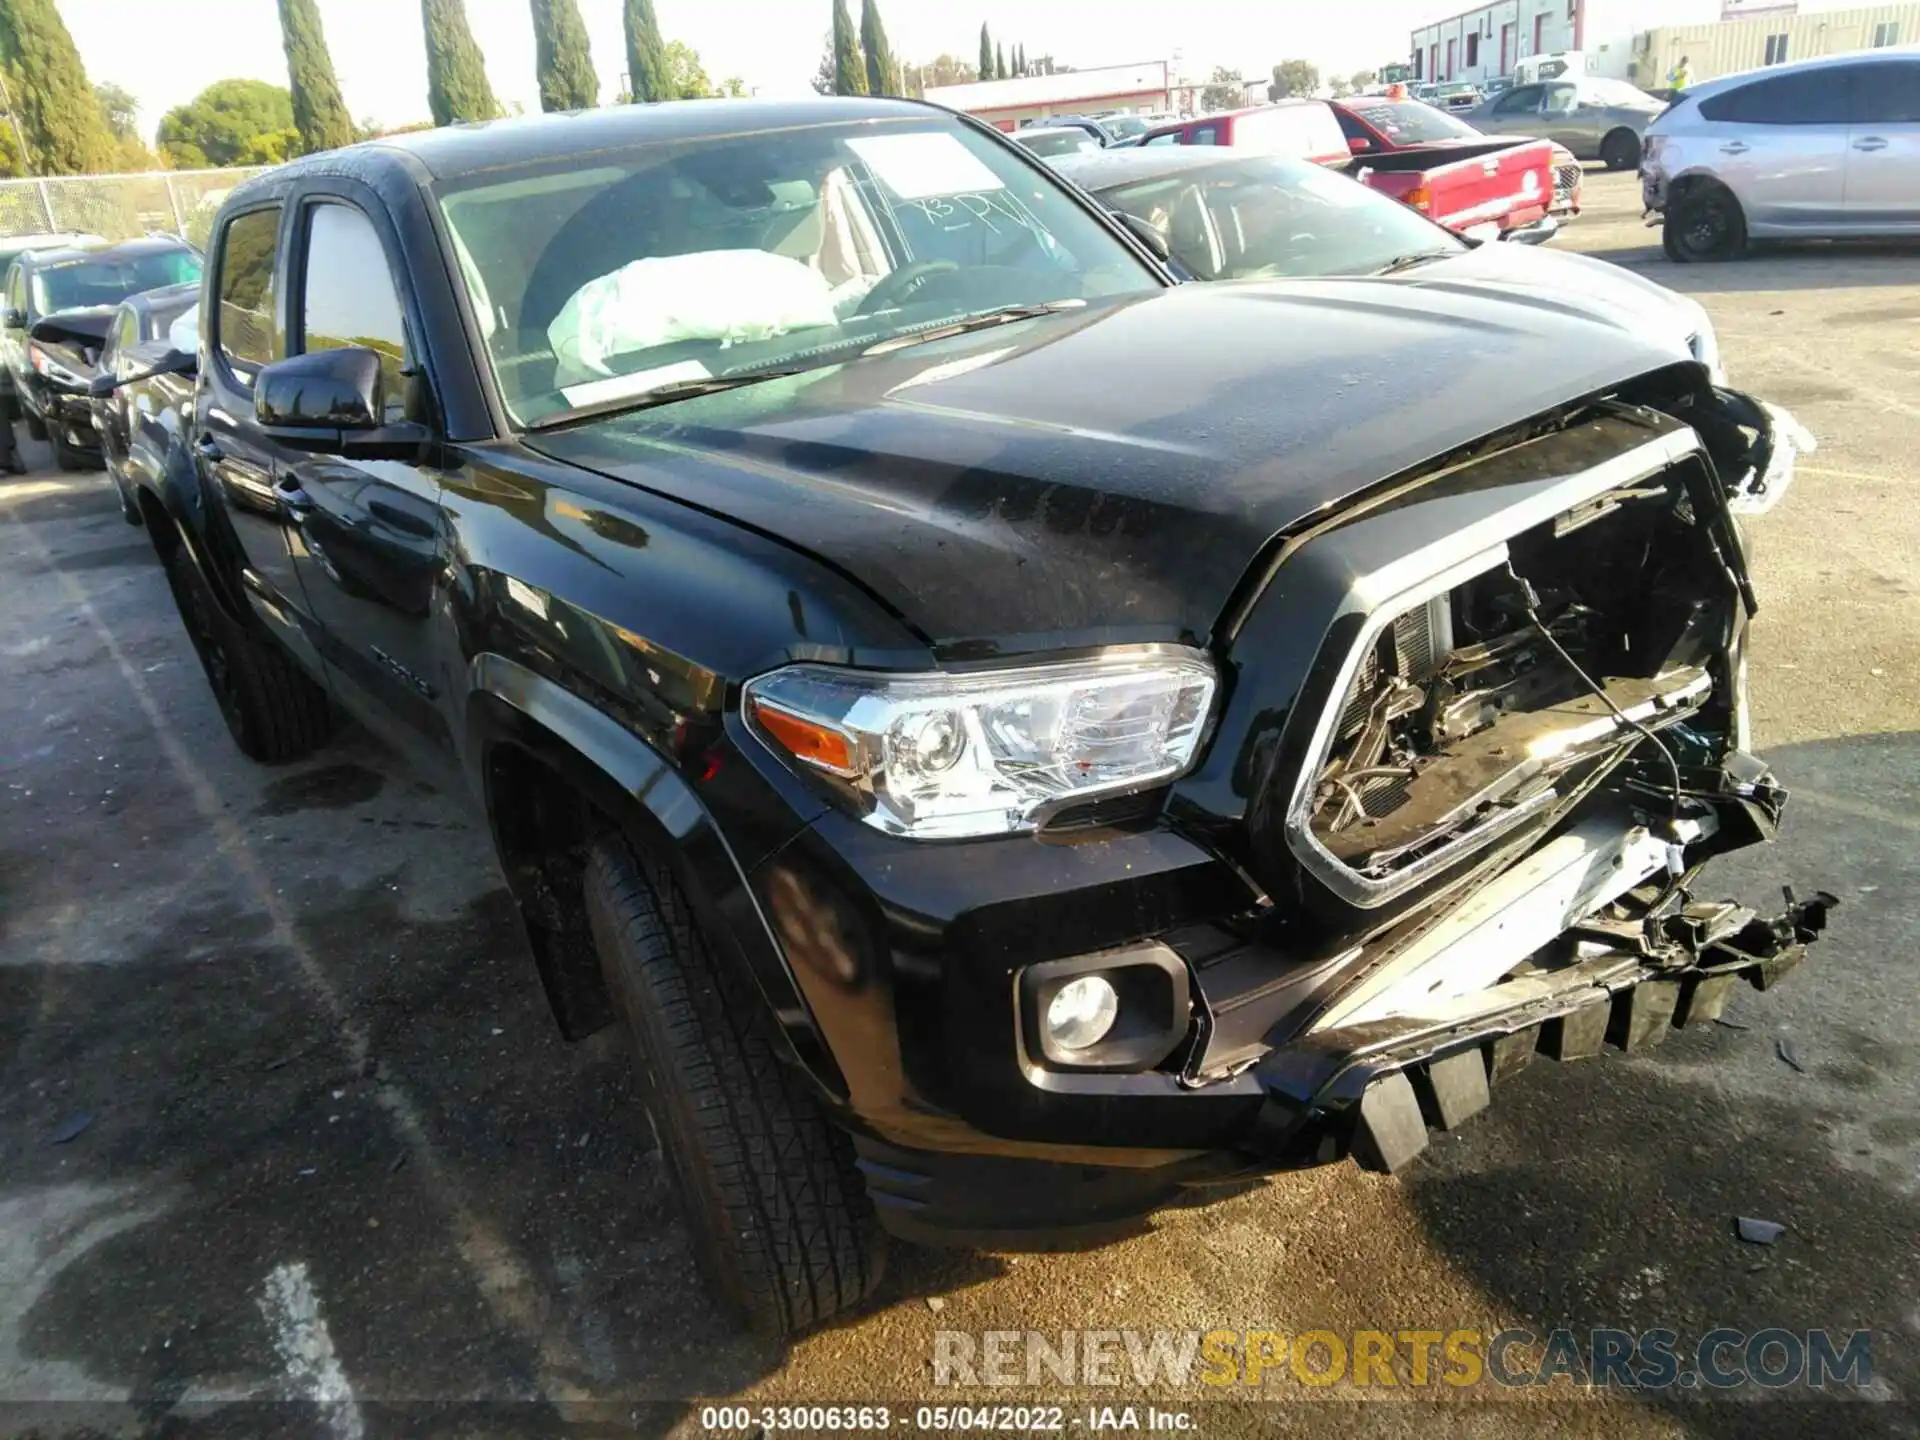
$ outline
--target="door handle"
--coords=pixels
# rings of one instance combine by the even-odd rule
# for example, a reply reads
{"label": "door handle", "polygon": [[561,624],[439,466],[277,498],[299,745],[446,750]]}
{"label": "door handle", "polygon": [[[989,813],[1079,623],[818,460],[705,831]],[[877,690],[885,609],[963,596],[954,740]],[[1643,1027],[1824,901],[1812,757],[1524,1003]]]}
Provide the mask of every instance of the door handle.
{"label": "door handle", "polygon": [[1725,154],[1736,155],[1747,153],[1750,148],[1745,142],[1734,141],[1721,147],[1721,152]]}
{"label": "door handle", "polygon": [[288,474],[276,480],[274,488],[277,497],[291,517],[297,521],[312,513],[315,508],[314,503],[301,486],[297,478]]}
{"label": "door handle", "polygon": [[1855,141],[1854,148],[1861,151],[1877,151],[1886,148],[1888,143],[1884,138],[1876,136],[1868,136]]}

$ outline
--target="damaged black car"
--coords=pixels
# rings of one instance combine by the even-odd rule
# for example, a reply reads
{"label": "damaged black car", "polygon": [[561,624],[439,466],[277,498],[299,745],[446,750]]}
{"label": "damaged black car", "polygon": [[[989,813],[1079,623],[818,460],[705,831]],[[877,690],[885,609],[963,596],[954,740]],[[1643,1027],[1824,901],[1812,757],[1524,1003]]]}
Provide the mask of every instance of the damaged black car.
{"label": "damaged black car", "polygon": [[1701,359],[1586,306],[1472,277],[1423,287],[1418,272],[1179,287],[1134,233],[985,126],[911,102],[851,99],[629,107],[391,137],[281,167],[234,190],[212,232],[191,424],[136,497],[235,741],[268,763],[304,755],[349,711],[484,814],[558,1025],[573,1038],[622,1022],[634,1038],[644,1097],[716,1291],[758,1326],[790,1333],[858,1304],[878,1280],[883,1237],[1004,1247],[1118,1230],[1198,1188],[1345,1157],[1396,1170],[1532,1058],[1635,1049],[1719,1012],[1734,985],[1770,986],[1802,959],[1833,902],[1810,892],[1762,915],[1715,898],[1711,861],[1775,833],[1786,795],[1748,741],[1746,629],[1757,602],[1732,506],[1774,499],[1791,479],[1798,427],[1715,380]]}

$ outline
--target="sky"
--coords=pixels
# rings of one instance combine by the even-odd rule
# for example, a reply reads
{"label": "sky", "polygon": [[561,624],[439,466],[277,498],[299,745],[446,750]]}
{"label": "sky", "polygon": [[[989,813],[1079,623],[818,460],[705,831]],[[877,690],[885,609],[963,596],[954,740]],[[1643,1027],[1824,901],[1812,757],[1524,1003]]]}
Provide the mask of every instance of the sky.
{"label": "sky", "polygon": [[[1330,74],[1371,68],[1405,53],[1413,26],[1457,12],[1465,0],[1191,0],[965,0],[879,0],[894,51],[909,62],[930,60],[942,52],[973,58],[983,20],[997,37],[1080,68],[1178,57],[1183,72],[1203,79],[1218,64],[1259,76],[1282,58],[1309,58]],[[218,79],[240,77],[287,83],[275,0],[56,0],[92,80],[119,83],[141,102],[140,124],[149,139],[163,114]],[[804,95],[818,64],[831,17],[831,0],[654,0],[664,36],[691,44],[715,82],[737,75],[764,96]],[[317,0],[347,107],[355,118],[390,126],[428,119],[423,41],[417,0]],[[527,0],[466,0],[469,19],[498,98],[538,110],[532,37]],[[577,0],[589,33],[604,102],[615,97],[624,65],[619,0]]]}

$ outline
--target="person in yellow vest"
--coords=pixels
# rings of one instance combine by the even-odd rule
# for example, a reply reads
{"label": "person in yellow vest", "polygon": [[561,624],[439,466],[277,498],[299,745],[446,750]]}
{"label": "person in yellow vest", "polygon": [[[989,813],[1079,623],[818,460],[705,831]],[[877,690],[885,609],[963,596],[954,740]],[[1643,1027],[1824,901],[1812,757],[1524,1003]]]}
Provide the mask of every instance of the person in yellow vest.
{"label": "person in yellow vest", "polygon": [[1689,57],[1683,55],[1667,76],[1669,87],[1677,91],[1682,91],[1690,87],[1694,79]]}

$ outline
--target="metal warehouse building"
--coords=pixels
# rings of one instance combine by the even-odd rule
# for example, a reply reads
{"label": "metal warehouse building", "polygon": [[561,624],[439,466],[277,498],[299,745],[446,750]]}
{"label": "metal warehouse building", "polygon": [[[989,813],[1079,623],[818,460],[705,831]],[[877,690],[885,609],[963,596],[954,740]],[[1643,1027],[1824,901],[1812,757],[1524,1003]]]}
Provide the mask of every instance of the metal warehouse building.
{"label": "metal warehouse building", "polygon": [[1159,112],[1173,108],[1172,82],[1167,61],[1140,63],[931,88],[924,93],[928,101],[976,116],[1008,132],[1028,120],[1042,120],[1054,115],[1113,112]]}
{"label": "metal warehouse building", "polygon": [[1538,54],[1577,50],[1585,55],[1587,72],[1658,88],[1680,55],[1688,55],[1696,80],[1760,65],[1873,46],[1920,41],[1920,4],[1841,9],[1842,0],[1494,0],[1411,32],[1410,51],[1418,79],[1482,81],[1511,73],[1516,61]]}

